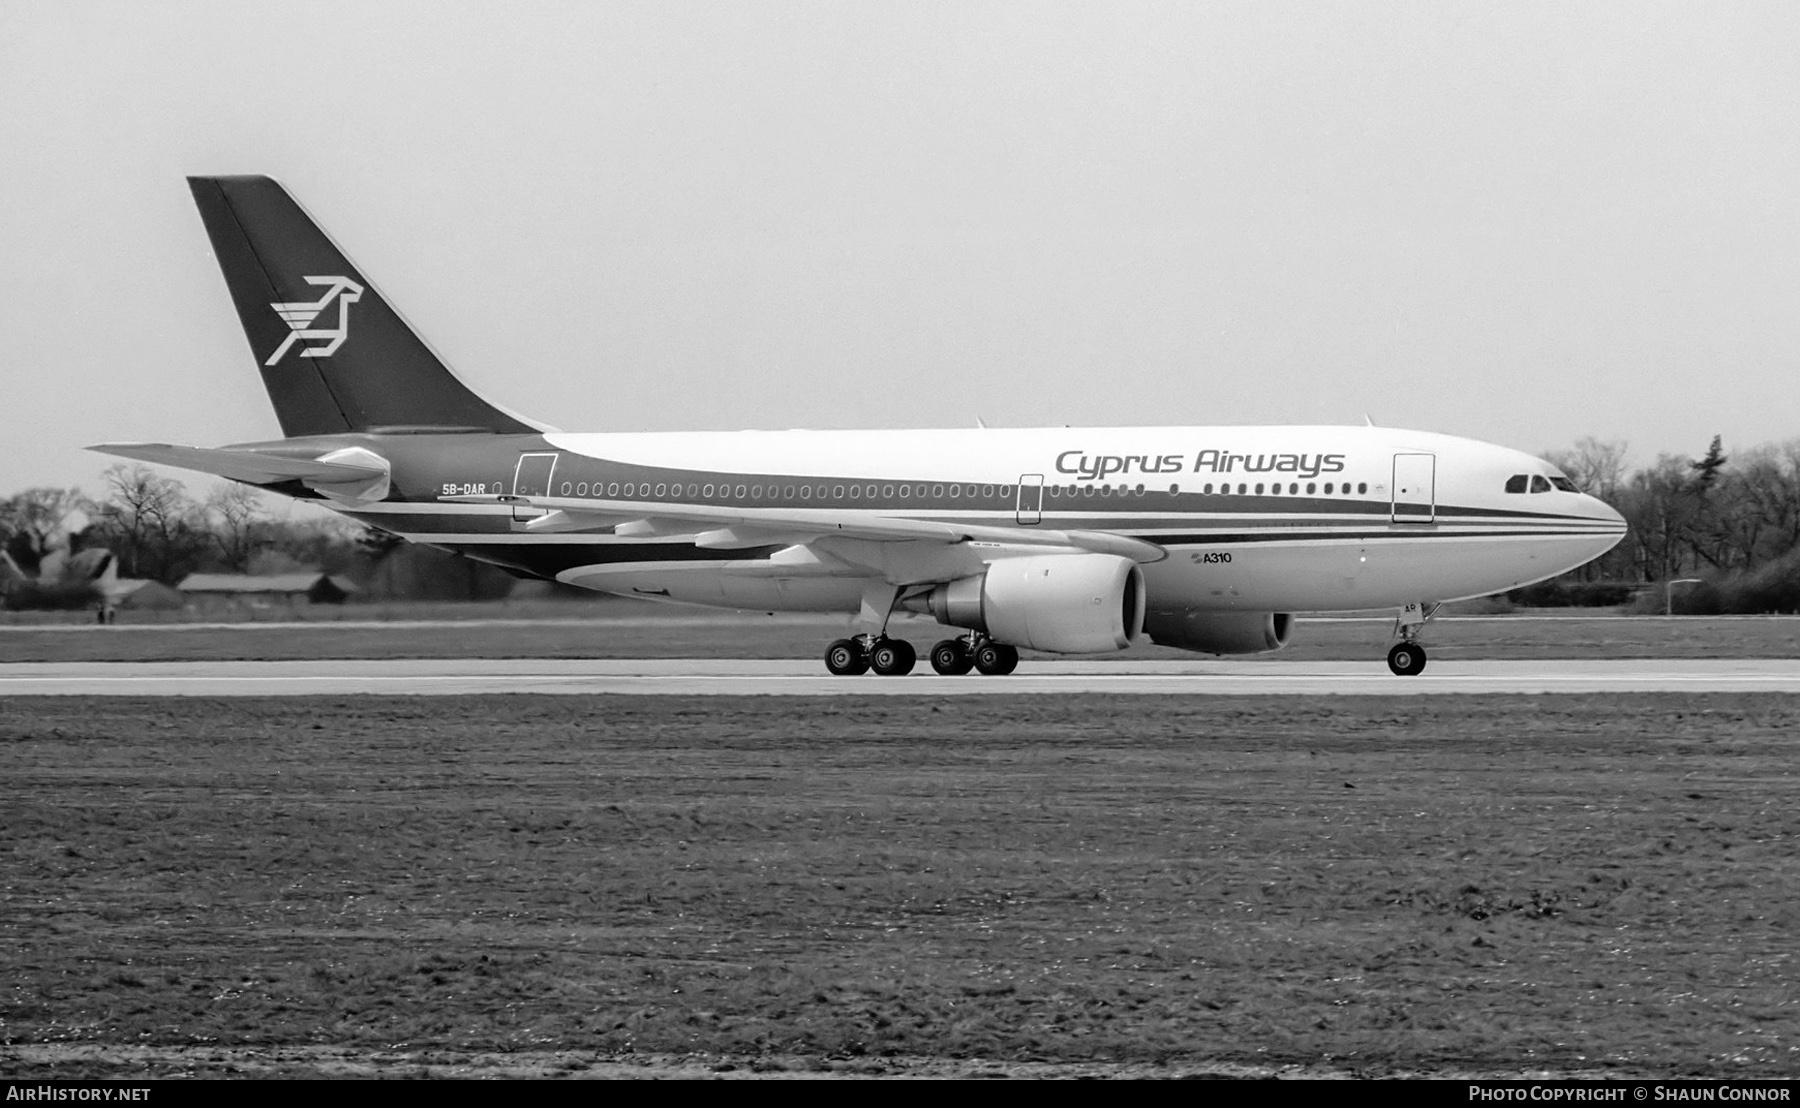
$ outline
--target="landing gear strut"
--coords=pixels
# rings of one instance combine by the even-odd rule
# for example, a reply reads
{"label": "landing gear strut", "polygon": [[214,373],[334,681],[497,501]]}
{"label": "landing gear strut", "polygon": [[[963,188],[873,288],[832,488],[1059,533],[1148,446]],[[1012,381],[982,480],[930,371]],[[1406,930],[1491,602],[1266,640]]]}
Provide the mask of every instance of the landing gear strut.
{"label": "landing gear strut", "polygon": [[1403,607],[1397,620],[1395,630],[1402,640],[1391,648],[1387,656],[1387,663],[1391,672],[1398,676],[1412,676],[1422,672],[1427,662],[1427,656],[1423,646],[1416,640],[1426,623],[1439,607],[1438,603],[1425,604],[1413,603]]}

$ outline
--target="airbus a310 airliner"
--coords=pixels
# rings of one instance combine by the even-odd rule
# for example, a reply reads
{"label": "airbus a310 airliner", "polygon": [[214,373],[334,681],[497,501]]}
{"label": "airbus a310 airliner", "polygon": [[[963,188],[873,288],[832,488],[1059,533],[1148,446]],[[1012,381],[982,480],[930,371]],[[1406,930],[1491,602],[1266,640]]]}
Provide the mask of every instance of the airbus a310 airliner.
{"label": "airbus a310 airliner", "polygon": [[1518,587],[1580,566],[1621,541],[1624,520],[1546,462],[1512,449],[1445,435],[1374,427],[1276,426],[564,434],[481,398],[457,378],[281,186],[265,176],[190,177],[189,183],[285,438],[213,448],[131,442],[93,447],[108,454],[206,472],[327,506],[372,527],[528,575],[615,594],[737,609],[852,613],[851,633],[824,652],[831,673],[904,675],[915,666],[913,647],[886,634],[894,615],[923,614],[964,632],[934,645],[929,662],[939,674],[1011,673],[1021,648],[1067,655],[1114,651],[1140,640],[1216,655],[1272,651],[1288,642],[1294,611],[1396,609],[1392,672],[1417,675],[1427,662],[1417,635],[1439,603]]}

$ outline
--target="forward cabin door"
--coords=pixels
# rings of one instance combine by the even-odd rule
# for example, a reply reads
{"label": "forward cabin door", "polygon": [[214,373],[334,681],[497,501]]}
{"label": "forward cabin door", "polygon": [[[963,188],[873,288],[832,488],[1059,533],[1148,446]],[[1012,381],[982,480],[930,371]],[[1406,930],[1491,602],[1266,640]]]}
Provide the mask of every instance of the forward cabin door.
{"label": "forward cabin door", "polygon": [[1435,522],[1435,455],[1430,453],[1402,453],[1393,456],[1392,499],[1392,523],[1429,524]]}
{"label": "forward cabin door", "polygon": [[1022,525],[1038,525],[1041,521],[1044,474],[1025,474],[1020,477],[1016,506],[1016,521]]}
{"label": "forward cabin door", "polygon": [[[551,495],[553,473],[559,457],[558,452],[521,454],[517,464],[512,491],[514,495],[539,497]],[[524,522],[545,514],[542,510],[523,507],[513,507],[513,518],[515,522]]]}

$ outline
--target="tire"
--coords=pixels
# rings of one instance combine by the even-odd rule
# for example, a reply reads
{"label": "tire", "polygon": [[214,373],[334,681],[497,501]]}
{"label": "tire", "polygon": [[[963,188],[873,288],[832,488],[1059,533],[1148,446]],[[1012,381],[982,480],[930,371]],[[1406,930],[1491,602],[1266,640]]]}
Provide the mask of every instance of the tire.
{"label": "tire", "polygon": [[848,638],[832,642],[825,653],[825,663],[829,671],[835,675],[860,675],[868,670],[869,663],[858,643]]}
{"label": "tire", "polygon": [[934,644],[929,656],[931,667],[940,675],[951,676],[963,675],[970,672],[974,664],[973,658],[963,642],[958,639],[947,639]]}
{"label": "tire", "polygon": [[877,674],[883,676],[901,676],[910,673],[916,663],[916,651],[907,641],[882,638],[869,649],[868,666]]}
{"label": "tire", "polygon": [[1402,642],[1394,646],[1389,652],[1387,660],[1391,672],[1398,676],[1414,676],[1423,671],[1427,661],[1426,653],[1422,647],[1415,643]]}
{"label": "tire", "polygon": [[1012,673],[1016,668],[1019,660],[1017,650],[1009,645],[989,641],[979,645],[972,654],[975,668],[984,675],[993,676],[1002,676]]}

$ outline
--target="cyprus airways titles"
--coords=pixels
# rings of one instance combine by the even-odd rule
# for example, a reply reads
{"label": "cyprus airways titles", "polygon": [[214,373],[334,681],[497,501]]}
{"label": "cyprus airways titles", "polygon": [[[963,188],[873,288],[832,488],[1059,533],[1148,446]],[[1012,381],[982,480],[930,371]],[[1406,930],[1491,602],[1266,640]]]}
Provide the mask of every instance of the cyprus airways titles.
{"label": "cyprus airways titles", "polygon": [[[1341,473],[1345,467],[1345,456],[1341,454],[1307,454],[1279,453],[1239,454],[1213,449],[1203,449],[1194,456],[1191,473],[1292,473],[1301,477],[1316,477],[1324,473]],[[1103,480],[1112,473],[1127,476],[1132,474],[1173,475],[1189,472],[1182,454],[1144,455],[1089,454],[1079,450],[1067,450],[1057,456],[1054,467],[1057,473],[1077,475],[1089,480]]]}

